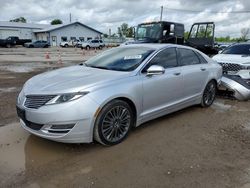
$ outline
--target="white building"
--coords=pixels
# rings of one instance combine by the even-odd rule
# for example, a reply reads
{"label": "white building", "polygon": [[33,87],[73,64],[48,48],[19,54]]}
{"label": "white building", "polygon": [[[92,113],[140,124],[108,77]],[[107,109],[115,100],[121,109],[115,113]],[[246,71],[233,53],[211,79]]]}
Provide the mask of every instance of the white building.
{"label": "white building", "polygon": [[90,27],[79,22],[75,22],[67,24],[52,25],[34,24],[28,23],[6,22],[0,21],[0,38],[2,39],[6,38],[10,36],[17,36],[21,39],[44,40],[49,41],[52,46],[57,46],[59,45],[61,41],[67,41],[77,39],[84,41],[91,39],[101,38],[102,33]]}
{"label": "white building", "polygon": [[35,39],[35,36],[34,31],[43,29],[44,28],[49,27],[49,25],[40,24],[22,23],[18,22],[14,22],[0,21],[0,39],[4,39],[10,36],[17,36],[21,39]]}

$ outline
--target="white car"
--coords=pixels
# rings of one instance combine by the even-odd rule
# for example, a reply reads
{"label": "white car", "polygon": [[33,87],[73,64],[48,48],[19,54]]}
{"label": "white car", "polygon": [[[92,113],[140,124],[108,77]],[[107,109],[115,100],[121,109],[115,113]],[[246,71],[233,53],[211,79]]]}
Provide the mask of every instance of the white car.
{"label": "white car", "polygon": [[84,48],[88,50],[91,48],[98,48],[100,49],[104,47],[105,45],[102,40],[96,39],[92,39],[94,40],[89,40],[85,42],[83,42],[81,47],[82,49]]}
{"label": "white car", "polygon": [[60,44],[61,47],[74,47],[81,41],[77,40],[71,40],[69,41],[62,41]]}
{"label": "white car", "polygon": [[226,48],[219,54],[214,56],[213,59],[217,61],[222,67],[224,76],[222,78],[222,85],[232,92],[234,97],[240,100],[246,100],[250,99],[250,43],[237,43]]}
{"label": "white car", "polygon": [[140,125],[145,122],[192,105],[200,104],[204,107],[211,106],[215,98],[217,85],[221,82],[222,68],[214,61],[204,54],[195,49],[184,46],[169,44],[138,44],[114,48],[107,50],[100,54],[79,65],[75,66],[67,67],[38,75],[28,80],[25,84],[17,99],[17,111],[22,127],[26,130],[35,135],[52,140],[60,142],[73,143],[88,143],[94,140],[104,145],[113,145],[122,142],[127,136],[132,128]]}

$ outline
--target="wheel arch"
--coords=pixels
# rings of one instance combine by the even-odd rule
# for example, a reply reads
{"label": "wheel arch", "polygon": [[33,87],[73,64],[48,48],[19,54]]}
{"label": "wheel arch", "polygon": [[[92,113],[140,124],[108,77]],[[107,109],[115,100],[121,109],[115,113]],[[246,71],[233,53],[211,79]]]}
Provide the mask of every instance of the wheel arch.
{"label": "wheel arch", "polygon": [[218,81],[214,78],[213,78],[209,80],[208,83],[212,81],[216,83],[216,85],[218,85]]}
{"label": "wheel arch", "polygon": [[112,100],[121,100],[127,103],[128,103],[128,104],[131,108],[133,112],[134,118],[134,123],[133,127],[135,127],[137,119],[137,111],[136,106],[132,100],[126,97],[119,97]]}
{"label": "wheel arch", "polygon": [[100,107],[98,114],[95,116],[97,117],[102,109],[103,109],[103,107],[109,103],[114,100],[120,100],[126,102],[131,108],[133,112],[134,118],[134,123],[133,127],[137,126],[136,125],[137,119],[137,109],[134,101],[128,97],[126,96],[115,96],[117,97],[111,98],[109,99],[104,102]]}

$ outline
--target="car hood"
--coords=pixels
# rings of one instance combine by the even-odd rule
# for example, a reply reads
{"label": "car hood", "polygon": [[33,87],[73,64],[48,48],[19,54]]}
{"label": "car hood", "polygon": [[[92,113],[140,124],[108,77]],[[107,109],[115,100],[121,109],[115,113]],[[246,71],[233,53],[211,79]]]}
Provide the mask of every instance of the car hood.
{"label": "car hood", "polygon": [[95,86],[120,79],[125,77],[129,77],[132,73],[126,72],[106,70],[88,67],[78,65],[80,66],[73,66],[65,68],[58,69],[53,71],[43,73],[33,77],[26,82],[23,89],[25,95],[40,94],[55,94],[75,92],[84,91],[88,91]]}
{"label": "car hood", "polygon": [[243,65],[250,66],[250,56],[245,55],[241,55],[227,54],[220,54],[216,55],[212,58],[218,62],[225,63],[231,63]]}

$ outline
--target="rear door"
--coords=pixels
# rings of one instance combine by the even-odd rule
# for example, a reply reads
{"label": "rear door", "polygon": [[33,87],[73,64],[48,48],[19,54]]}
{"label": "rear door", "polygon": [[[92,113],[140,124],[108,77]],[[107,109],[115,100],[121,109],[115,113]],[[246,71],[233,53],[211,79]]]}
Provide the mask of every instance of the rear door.
{"label": "rear door", "polygon": [[208,71],[208,64],[204,58],[196,52],[190,49],[182,48],[178,48],[177,51],[178,51],[179,63],[181,66],[181,70],[183,77],[183,87],[184,97],[188,99],[190,98],[190,99],[198,96],[201,95],[206,85],[208,77],[209,72]]}
{"label": "rear door", "polygon": [[[143,95],[143,120],[147,120],[166,112],[167,108],[174,105],[180,101],[183,96],[182,91],[182,81],[181,68],[178,66],[176,50],[175,48],[168,48],[159,52],[147,65],[142,71],[143,87],[144,94]],[[146,71],[151,65],[159,65],[165,68],[165,73],[160,75],[147,76]]]}

